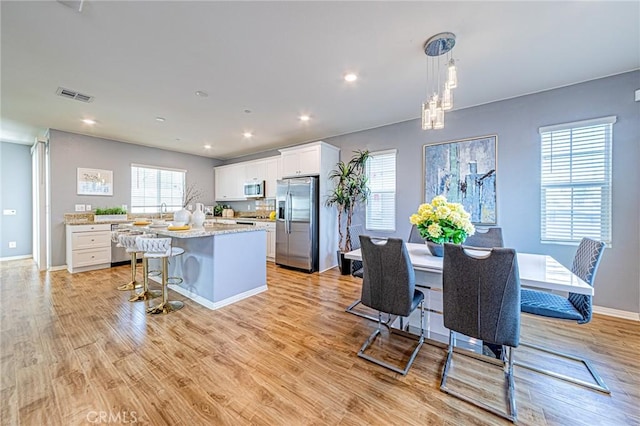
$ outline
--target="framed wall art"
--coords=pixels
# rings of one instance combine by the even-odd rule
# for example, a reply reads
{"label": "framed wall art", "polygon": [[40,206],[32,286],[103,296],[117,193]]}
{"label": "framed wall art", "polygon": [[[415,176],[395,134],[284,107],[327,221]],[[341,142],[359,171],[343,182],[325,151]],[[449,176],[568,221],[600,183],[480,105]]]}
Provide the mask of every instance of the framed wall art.
{"label": "framed wall art", "polygon": [[90,195],[113,196],[113,172],[109,170],[94,169],[88,168],[77,168],[77,195]]}
{"label": "framed wall art", "polygon": [[448,201],[461,203],[471,215],[471,221],[476,225],[493,225],[497,224],[496,176],[497,154],[497,134],[432,144],[423,146],[424,184],[424,202],[430,202],[432,198],[438,195],[444,195]]}

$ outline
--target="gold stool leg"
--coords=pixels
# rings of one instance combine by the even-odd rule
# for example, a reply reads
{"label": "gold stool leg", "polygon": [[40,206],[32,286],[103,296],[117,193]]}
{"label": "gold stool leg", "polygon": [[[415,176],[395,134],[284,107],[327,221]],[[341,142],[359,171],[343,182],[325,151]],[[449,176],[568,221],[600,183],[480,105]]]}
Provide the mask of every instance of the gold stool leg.
{"label": "gold stool leg", "polygon": [[131,302],[143,301],[152,299],[161,296],[162,292],[158,290],[150,290],[148,287],[148,259],[145,257],[143,257],[143,291],[140,293],[138,293],[129,300]]}
{"label": "gold stool leg", "polygon": [[136,276],[137,264],[136,253],[132,251],[131,256],[131,282],[122,285],[116,288],[120,291],[125,291],[137,289],[142,287],[142,284],[136,281]]}
{"label": "gold stool leg", "polygon": [[163,302],[159,305],[147,309],[147,314],[166,314],[171,312],[176,311],[184,307],[184,303],[180,301],[169,301],[168,298],[167,275],[168,275],[168,258],[163,256],[162,261],[162,290]]}

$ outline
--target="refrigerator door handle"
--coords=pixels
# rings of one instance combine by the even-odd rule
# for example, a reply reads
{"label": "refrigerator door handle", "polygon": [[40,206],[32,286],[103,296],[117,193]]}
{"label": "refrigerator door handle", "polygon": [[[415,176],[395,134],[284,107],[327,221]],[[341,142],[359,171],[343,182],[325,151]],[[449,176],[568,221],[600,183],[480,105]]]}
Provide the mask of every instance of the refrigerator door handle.
{"label": "refrigerator door handle", "polygon": [[287,196],[288,200],[287,202],[288,220],[288,226],[287,233],[291,235],[291,228],[292,208],[292,196],[290,192],[288,192]]}

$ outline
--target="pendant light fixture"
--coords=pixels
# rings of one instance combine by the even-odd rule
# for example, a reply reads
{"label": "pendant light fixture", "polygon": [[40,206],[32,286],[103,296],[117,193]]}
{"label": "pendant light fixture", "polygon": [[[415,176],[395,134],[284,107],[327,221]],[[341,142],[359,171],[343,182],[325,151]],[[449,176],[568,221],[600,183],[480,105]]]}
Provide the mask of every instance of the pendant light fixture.
{"label": "pendant light fixture", "polygon": [[422,105],[422,127],[424,130],[433,129],[440,129],[444,128],[444,111],[453,109],[453,89],[457,87],[457,72],[455,61],[451,56],[451,51],[455,45],[456,39],[455,34],[448,32],[444,32],[435,35],[427,40],[424,46],[424,51],[427,56],[427,99]]}

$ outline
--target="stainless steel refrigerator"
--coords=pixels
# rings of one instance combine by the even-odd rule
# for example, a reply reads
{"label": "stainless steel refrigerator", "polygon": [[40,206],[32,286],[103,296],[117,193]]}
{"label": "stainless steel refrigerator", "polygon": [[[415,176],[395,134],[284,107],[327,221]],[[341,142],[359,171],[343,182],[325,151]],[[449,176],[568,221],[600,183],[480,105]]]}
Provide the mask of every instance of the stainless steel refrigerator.
{"label": "stainless steel refrigerator", "polygon": [[275,261],[277,265],[290,267],[310,272],[318,271],[318,219],[319,215],[318,182],[318,177],[302,177],[279,180],[277,184],[276,201],[276,253]]}

